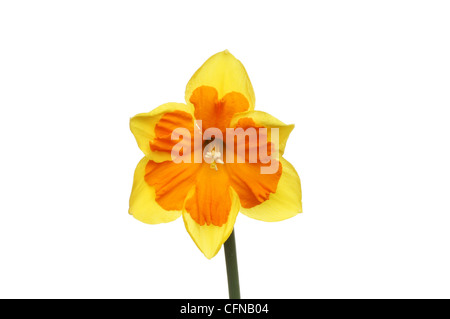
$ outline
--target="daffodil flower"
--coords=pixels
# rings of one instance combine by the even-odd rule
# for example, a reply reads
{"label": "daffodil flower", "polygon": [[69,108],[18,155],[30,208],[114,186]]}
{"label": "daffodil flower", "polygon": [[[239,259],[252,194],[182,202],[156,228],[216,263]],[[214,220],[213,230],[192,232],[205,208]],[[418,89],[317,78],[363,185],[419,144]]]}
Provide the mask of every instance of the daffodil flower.
{"label": "daffodil flower", "polygon": [[[150,112],[139,114],[131,119],[130,126],[139,147],[145,155],[136,167],[130,202],[129,213],[142,222],[152,224],[170,222],[182,216],[187,230],[194,242],[207,258],[214,257],[231,234],[239,211],[251,218],[271,222],[284,220],[302,212],[300,179],[293,166],[282,157],[288,137],[295,125],[287,125],[266,113],[254,110],[255,98],[253,88],[244,66],[227,50],[213,56],[204,63],[188,82],[185,95],[186,104],[170,103],[162,105]],[[268,163],[259,154],[253,162],[239,160],[238,155],[230,151],[230,145],[237,146],[236,140],[229,140],[226,131],[230,129],[277,129],[277,138],[268,131],[259,135],[257,141],[245,141],[245,157],[249,157],[250,150],[266,148],[272,163]],[[175,160],[172,153],[175,146],[180,144],[180,139],[173,139],[174,133],[180,127],[190,135],[203,134],[211,127],[223,133],[221,138],[211,137],[194,146],[188,145],[183,149],[184,161]],[[275,171],[269,174],[263,174],[261,169],[275,163]],[[194,161],[196,150],[205,156],[202,161]],[[216,142],[226,145],[221,148]]]}

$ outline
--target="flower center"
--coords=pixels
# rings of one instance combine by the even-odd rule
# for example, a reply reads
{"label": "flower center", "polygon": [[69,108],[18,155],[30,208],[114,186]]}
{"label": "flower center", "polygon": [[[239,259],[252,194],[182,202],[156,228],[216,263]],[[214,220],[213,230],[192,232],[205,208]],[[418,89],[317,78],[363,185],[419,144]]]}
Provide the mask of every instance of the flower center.
{"label": "flower center", "polygon": [[212,151],[208,151],[205,155],[205,159],[209,159],[211,160],[210,165],[211,168],[217,170],[218,170],[217,164],[224,164],[223,160],[222,159],[222,155],[220,151],[216,151],[214,148]]}
{"label": "flower center", "polygon": [[217,172],[218,168],[217,164],[224,164],[223,159],[223,154],[222,150],[223,148],[223,144],[220,140],[216,139],[210,141],[208,141],[204,148],[203,155],[204,153],[204,159],[206,163],[210,164],[210,168],[216,170]]}

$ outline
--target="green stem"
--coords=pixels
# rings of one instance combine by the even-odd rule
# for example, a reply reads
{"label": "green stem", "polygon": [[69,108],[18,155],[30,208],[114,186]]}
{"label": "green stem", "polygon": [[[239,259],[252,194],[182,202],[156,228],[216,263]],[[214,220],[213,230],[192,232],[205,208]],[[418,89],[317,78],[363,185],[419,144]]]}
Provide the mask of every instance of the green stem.
{"label": "green stem", "polygon": [[224,244],[224,247],[228,280],[229,296],[230,299],[240,299],[240,293],[239,280],[237,260],[236,247],[236,242],[235,240],[234,229],[228,239]]}

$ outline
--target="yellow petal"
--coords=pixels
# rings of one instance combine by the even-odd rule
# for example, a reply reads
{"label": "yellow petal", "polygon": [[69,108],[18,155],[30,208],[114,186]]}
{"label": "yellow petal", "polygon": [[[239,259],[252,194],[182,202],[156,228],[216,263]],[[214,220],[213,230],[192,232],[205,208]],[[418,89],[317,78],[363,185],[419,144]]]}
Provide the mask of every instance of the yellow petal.
{"label": "yellow petal", "polygon": [[240,206],[237,194],[230,188],[229,192],[231,197],[232,203],[231,209],[228,217],[228,221],[222,226],[216,226],[212,224],[208,225],[206,223],[202,226],[193,220],[190,215],[186,210],[183,210],[183,217],[186,229],[197,246],[209,260],[217,254],[224,243],[228,238],[230,236],[233,229]]}
{"label": "yellow petal", "polygon": [[190,104],[190,99],[194,90],[202,86],[207,86],[215,88],[218,92],[218,96],[219,100],[228,93],[233,92],[237,92],[243,94],[248,100],[251,110],[254,109],[255,103],[255,97],[252,85],[245,69],[241,62],[234,57],[227,49],[214,55],[207,60],[195,73],[187,84],[185,96],[186,103]]}
{"label": "yellow petal", "polygon": [[166,103],[147,113],[142,113],[137,115],[130,119],[130,127],[131,131],[135,137],[138,145],[145,155],[150,157],[154,162],[159,162],[171,160],[171,154],[166,152],[151,151],[149,143],[155,138],[155,127],[164,114],[175,111],[183,111],[193,115],[193,108],[184,104],[178,103]]}
{"label": "yellow petal", "polygon": [[261,111],[247,111],[249,112],[239,113],[233,116],[230,126],[235,127],[238,121],[243,118],[250,118],[254,121],[257,126],[263,126],[268,128],[268,136],[269,142],[271,139],[271,133],[270,128],[279,128],[279,156],[283,155],[286,145],[288,138],[290,134],[294,128],[294,124],[288,125],[269,114]]}
{"label": "yellow petal", "polygon": [[149,160],[149,157],[144,157],[137,166],[135,171],[133,185],[129,203],[129,213],[142,222],[149,224],[155,224],[171,222],[181,216],[181,211],[166,211],[157,204],[155,200],[155,190],[146,183],[144,179],[145,172],[145,168]]}
{"label": "yellow petal", "polygon": [[299,176],[293,166],[283,158],[281,158],[282,170],[282,174],[278,184],[276,192],[271,194],[268,200],[252,208],[247,209],[242,207],[241,212],[247,216],[255,219],[270,222],[281,221],[292,217],[302,212],[302,196]]}

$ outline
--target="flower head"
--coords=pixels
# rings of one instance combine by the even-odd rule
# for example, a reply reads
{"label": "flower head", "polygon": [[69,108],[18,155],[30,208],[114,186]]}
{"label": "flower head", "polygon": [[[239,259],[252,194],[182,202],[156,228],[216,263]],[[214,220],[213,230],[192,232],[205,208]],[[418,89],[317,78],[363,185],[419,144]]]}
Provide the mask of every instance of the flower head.
{"label": "flower head", "polygon": [[293,166],[282,157],[288,137],[294,126],[287,125],[266,113],[254,110],[255,100],[253,88],[243,65],[228,50],[212,56],[193,76],[187,85],[185,98],[187,104],[167,103],[148,113],[138,114],[130,120],[130,127],[140,148],[145,155],[136,168],[131,196],[129,213],[142,222],[153,224],[173,221],[182,215],[187,230],[199,249],[209,258],[214,257],[232,232],[238,211],[252,218],[265,221],[281,221],[302,212],[300,180]]}

